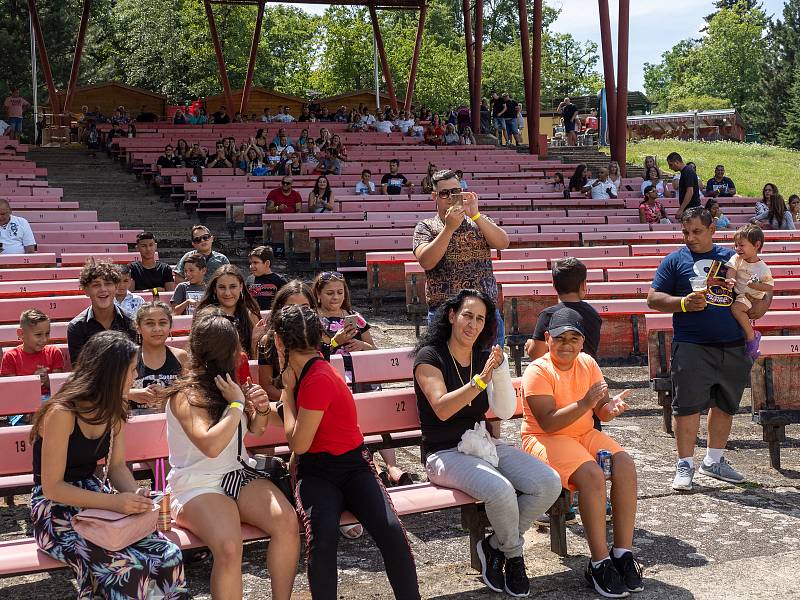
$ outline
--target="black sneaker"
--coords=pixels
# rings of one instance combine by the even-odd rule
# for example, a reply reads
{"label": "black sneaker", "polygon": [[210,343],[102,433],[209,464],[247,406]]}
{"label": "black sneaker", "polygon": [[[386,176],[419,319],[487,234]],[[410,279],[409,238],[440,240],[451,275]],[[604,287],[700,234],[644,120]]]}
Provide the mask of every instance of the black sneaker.
{"label": "black sneaker", "polygon": [[631,551],[626,552],[619,558],[614,557],[613,548],[611,555],[613,564],[620,575],[625,586],[631,592],[641,592],[644,588],[642,578],[642,567],[634,558]]}
{"label": "black sneaker", "polygon": [[507,558],[505,565],[505,592],[510,595],[516,597],[528,597],[530,592],[530,583],[526,571],[523,557]]}
{"label": "black sneaker", "polygon": [[612,598],[623,598],[629,596],[630,593],[623,582],[622,578],[609,557],[596,567],[592,566],[591,559],[589,562],[585,574],[587,581],[592,585],[596,592],[605,597]]}
{"label": "black sneaker", "polygon": [[481,573],[484,583],[492,590],[496,592],[504,592],[505,579],[503,571],[505,560],[505,556],[502,552],[491,547],[489,543],[489,535],[477,544],[476,548],[479,559],[481,563]]}

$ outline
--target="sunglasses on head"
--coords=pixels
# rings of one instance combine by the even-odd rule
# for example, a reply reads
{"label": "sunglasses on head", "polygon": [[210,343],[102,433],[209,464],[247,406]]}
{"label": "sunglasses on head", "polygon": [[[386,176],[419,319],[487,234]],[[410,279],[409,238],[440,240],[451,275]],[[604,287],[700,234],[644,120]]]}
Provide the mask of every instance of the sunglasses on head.
{"label": "sunglasses on head", "polygon": [[204,235],[193,237],[192,240],[195,243],[199,243],[204,241],[208,241],[212,236],[209,234],[204,234]]}
{"label": "sunglasses on head", "polygon": [[459,187],[455,188],[447,189],[437,191],[438,197],[445,200],[449,199],[452,195],[459,195],[463,193],[463,190]]}
{"label": "sunglasses on head", "polygon": [[330,271],[321,273],[320,277],[320,281],[326,282],[331,280],[335,280],[344,281],[344,277],[341,273],[333,271],[334,272]]}

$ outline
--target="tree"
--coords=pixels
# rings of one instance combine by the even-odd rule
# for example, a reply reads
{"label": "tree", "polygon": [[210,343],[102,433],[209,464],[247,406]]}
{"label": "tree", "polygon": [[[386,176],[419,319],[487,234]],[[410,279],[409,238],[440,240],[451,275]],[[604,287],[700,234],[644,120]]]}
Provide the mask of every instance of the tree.
{"label": "tree", "polygon": [[[744,1],[748,9],[752,9],[755,8],[760,10],[764,8],[761,0],[717,0],[713,3],[716,10],[704,18],[708,24],[722,9],[732,9],[740,2]],[[705,27],[704,29],[700,31],[706,31]]]}
{"label": "tree", "polygon": [[783,123],[778,132],[777,138],[780,145],[796,149],[800,149],[800,67],[794,72],[794,81],[788,95],[788,99],[786,109],[783,115]]}

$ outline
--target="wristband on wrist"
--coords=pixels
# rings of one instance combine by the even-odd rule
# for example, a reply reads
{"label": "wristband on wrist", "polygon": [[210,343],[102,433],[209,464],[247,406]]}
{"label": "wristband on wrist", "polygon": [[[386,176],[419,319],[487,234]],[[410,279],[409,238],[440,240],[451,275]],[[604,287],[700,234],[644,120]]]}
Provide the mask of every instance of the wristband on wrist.
{"label": "wristband on wrist", "polygon": [[229,404],[229,407],[232,408],[238,409],[242,412],[244,410],[244,406],[242,402],[238,401],[234,401]]}
{"label": "wristband on wrist", "polygon": [[688,312],[687,311],[685,304],[686,298],[687,297],[681,297],[680,303],[681,311],[684,313]]}
{"label": "wristband on wrist", "polygon": [[338,346],[338,342],[336,340],[332,338],[329,344],[331,348],[335,348]]}
{"label": "wristband on wrist", "polygon": [[481,375],[474,375],[473,380],[478,387],[482,390],[486,390],[487,389],[487,385],[480,376]]}
{"label": "wristband on wrist", "polygon": [[474,222],[475,222],[482,216],[480,212],[478,212],[473,216],[469,218]]}

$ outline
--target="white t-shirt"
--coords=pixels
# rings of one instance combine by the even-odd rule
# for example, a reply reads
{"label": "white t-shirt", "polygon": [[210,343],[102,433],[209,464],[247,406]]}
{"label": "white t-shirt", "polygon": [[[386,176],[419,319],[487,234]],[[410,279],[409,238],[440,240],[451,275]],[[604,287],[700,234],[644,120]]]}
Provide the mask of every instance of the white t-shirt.
{"label": "white t-shirt", "polygon": [[645,192],[645,189],[653,184],[658,194],[658,198],[663,198],[665,193],[665,189],[664,182],[660,180],[654,185],[651,180],[644,180],[641,186],[641,190],[642,196]]}
{"label": "white t-shirt", "polygon": [[403,120],[399,119],[395,121],[395,125],[403,132],[407,132],[409,127],[414,126],[414,121],[407,119]]}
{"label": "white t-shirt", "polygon": [[385,121],[377,121],[374,125],[377,132],[386,133],[391,133],[392,129],[392,122],[383,120]]}
{"label": "white t-shirt", "polygon": [[734,255],[725,265],[736,270],[736,274],[734,290],[739,295],[746,294],[756,299],[762,299],[766,294],[766,292],[749,288],[747,284],[751,281],[771,285],[775,284],[769,268],[761,259],[754,263],[750,263],[746,261],[739,255]]}
{"label": "white t-shirt", "polygon": [[285,150],[290,154],[294,153],[295,151],[294,147],[290,144],[283,146],[279,144],[277,146],[277,150],[278,154],[280,154]]}
{"label": "white t-shirt", "polygon": [[[604,183],[600,182],[598,186],[591,187],[591,195],[592,199],[606,200],[611,199],[611,195],[607,192],[608,188],[615,197],[617,194],[617,189],[613,182],[608,178]],[[592,186],[598,179],[592,179],[587,182],[587,186]]]}
{"label": "white t-shirt", "polygon": [[281,113],[272,118],[273,122],[291,122],[295,121],[295,119],[292,115],[288,114],[285,114]]}
{"label": "white t-shirt", "polygon": [[25,246],[34,246],[36,242],[30,225],[26,219],[11,215],[9,222],[5,225],[0,225],[0,243],[3,243],[2,250],[3,254],[25,254]]}
{"label": "white t-shirt", "polygon": [[362,115],[360,119],[360,123],[363,125],[368,126],[374,124],[376,121],[375,117],[370,114],[366,114],[368,115]]}
{"label": "white t-shirt", "polygon": [[371,181],[366,184],[362,181],[358,181],[355,186],[355,193],[358,194],[364,194],[364,195],[375,192],[375,184]]}
{"label": "white t-shirt", "polygon": [[273,118],[274,117],[263,115],[262,115],[260,120],[263,122],[267,123],[272,122]]}

